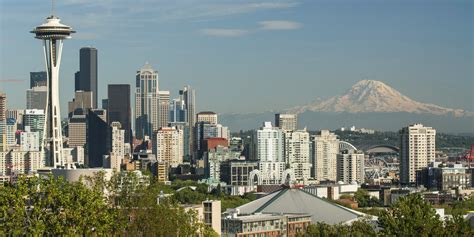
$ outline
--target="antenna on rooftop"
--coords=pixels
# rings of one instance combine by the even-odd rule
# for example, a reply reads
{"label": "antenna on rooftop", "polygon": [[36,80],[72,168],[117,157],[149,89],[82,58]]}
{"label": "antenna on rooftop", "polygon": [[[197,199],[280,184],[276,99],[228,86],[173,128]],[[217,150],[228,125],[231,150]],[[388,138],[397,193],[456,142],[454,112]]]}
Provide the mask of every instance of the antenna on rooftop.
{"label": "antenna on rooftop", "polygon": [[56,15],[55,14],[55,0],[51,0],[52,4],[51,8],[52,16]]}

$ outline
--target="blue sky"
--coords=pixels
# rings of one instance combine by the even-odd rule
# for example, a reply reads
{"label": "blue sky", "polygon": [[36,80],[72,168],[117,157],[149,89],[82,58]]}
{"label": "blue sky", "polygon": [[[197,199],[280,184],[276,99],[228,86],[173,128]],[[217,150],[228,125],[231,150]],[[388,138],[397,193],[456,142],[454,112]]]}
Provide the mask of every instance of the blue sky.
{"label": "blue sky", "polygon": [[[175,97],[178,89],[187,84],[197,89],[198,110],[213,110],[220,113],[236,112],[240,113],[282,109],[343,93],[359,80],[368,79],[380,80],[416,100],[474,111],[473,16],[473,2],[469,0],[438,1],[404,0],[305,0],[298,1],[200,0],[169,1],[148,0],[56,0],[56,12],[63,22],[78,30],[72,39],[65,42],[60,77],[62,112],[67,111],[67,102],[73,97],[74,73],[79,67],[79,49],[84,46],[95,46],[99,52],[99,98],[106,97],[106,85],[110,83],[134,83],[135,73],[147,61],[160,73],[160,90],[170,90]],[[0,91],[7,91],[9,107],[25,108],[25,91],[29,85],[29,72],[44,70],[41,43],[28,32],[43,21],[51,12],[50,0],[1,0],[0,6]],[[15,83],[2,80],[21,80]]]}

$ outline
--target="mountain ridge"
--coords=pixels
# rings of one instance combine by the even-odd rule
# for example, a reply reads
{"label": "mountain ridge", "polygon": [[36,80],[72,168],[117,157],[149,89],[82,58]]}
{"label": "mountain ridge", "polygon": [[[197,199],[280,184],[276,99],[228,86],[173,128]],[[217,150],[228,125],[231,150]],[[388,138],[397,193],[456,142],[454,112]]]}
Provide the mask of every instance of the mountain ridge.
{"label": "mountain ridge", "polygon": [[286,112],[293,113],[301,113],[309,111],[314,112],[337,112],[360,113],[383,112],[405,112],[417,114],[452,115],[455,117],[474,116],[474,112],[466,111],[462,109],[456,109],[448,108],[433,104],[419,102],[412,99],[393,88],[380,81],[372,80],[362,80],[353,85],[345,94],[331,97],[330,98],[301,106],[296,106],[286,110]]}

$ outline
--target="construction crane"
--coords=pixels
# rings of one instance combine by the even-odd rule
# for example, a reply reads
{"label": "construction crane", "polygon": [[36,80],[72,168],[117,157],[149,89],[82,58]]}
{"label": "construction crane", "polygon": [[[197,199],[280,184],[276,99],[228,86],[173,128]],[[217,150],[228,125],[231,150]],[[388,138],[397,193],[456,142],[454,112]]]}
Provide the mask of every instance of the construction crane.
{"label": "construction crane", "polygon": [[473,145],[472,143],[471,148],[464,156],[465,159],[467,160],[469,168],[471,168],[471,163],[474,159],[474,143]]}
{"label": "construction crane", "polygon": [[5,83],[21,83],[25,81],[26,80],[20,79],[0,79],[0,85],[4,84]]}

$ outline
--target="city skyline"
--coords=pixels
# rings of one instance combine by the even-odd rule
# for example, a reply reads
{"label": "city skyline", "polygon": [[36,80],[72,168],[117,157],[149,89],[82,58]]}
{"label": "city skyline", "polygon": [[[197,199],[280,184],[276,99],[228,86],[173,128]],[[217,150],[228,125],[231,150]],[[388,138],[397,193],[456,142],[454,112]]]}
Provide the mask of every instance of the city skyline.
{"label": "city skyline", "polygon": [[[171,98],[176,98],[178,89],[188,84],[198,91],[198,110],[213,110],[221,113],[265,111],[309,103],[317,97],[326,98],[343,92],[348,85],[367,77],[389,83],[414,99],[450,107],[474,110],[471,90],[472,86],[472,40],[470,22],[472,3],[468,1],[456,1],[448,3],[440,1],[393,1],[383,4],[367,1],[352,3],[348,1],[288,1],[266,2],[245,1],[239,2],[181,2],[173,3],[146,1],[135,4],[134,8],[121,12],[129,6],[124,0],[112,3],[81,0],[58,1],[56,11],[65,24],[77,26],[77,38],[69,43],[64,51],[60,87],[61,106],[64,112],[74,88],[74,74],[79,68],[79,48],[93,46],[99,50],[99,100],[106,97],[107,84],[133,84],[134,72],[147,61],[160,73],[160,87],[172,92]],[[26,103],[24,92],[28,87],[29,72],[44,70],[40,49],[34,40],[26,36],[38,19],[46,16],[50,6],[46,4],[28,4],[5,1],[0,6],[2,31],[9,34],[1,34],[0,90],[7,92],[9,108],[24,108]],[[8,44],[14,42],[26,45],[19,49],[7,48]],[[19,83],[7,83],[2,80],[24,80]],[[240,98],[241,104],[232,103],[234,98]],[[131,37],[138,32],[144,37]],[[248,96],[242,97],[240,91],[245,91]],[[153,17],[145,18],[151,10]],[[290,92],[287,96],[276,96]],[[14,16],[18,21],[11,23]],[[98,14],[105,9],[105,14]]]}
{"label": "city skyline", "polygon": [[[48,12],[43,4],[6,1],[0,3],[0,201],[0,236],[20,235],[195,236],[279,236],[283,237],[333,235],[366,236],[474,236],[474,115],[472,55],[472,20],[474,3],[466,0],[261,0],[142,0],[130,2],[123,0],[60,0],[48,0],[51,12],[39,26],[36,12]],[[42,45],[34,44],[30,32]],[[64,41],[75,37],[70,45]]]}

